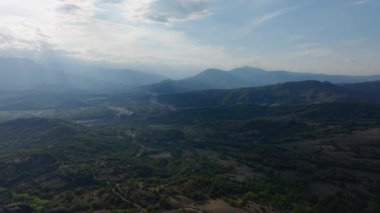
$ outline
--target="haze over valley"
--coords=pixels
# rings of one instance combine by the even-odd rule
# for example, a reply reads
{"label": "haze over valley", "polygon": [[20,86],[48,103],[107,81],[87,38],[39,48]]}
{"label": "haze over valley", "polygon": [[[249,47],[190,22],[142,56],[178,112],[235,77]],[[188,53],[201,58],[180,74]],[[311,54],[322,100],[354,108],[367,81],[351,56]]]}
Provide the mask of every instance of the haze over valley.
{"label": "haze over valley", "polygon": [[267,0],[108,0],[20,0],[14,1],[0,0],[0,213],[122,213],[126,212],[179,213],[374,213],[380,212],[380,62],[380,31],[378,27],[380,2],[373,0]]}

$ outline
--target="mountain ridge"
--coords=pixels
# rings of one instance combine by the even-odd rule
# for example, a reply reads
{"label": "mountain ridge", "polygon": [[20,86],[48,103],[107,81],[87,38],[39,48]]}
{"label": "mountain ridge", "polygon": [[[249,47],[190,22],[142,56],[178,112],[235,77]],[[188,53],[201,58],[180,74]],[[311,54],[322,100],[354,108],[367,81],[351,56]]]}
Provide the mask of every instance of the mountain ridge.
{"label": "mountain ridge", "polygon": [[329,75],[325,74],[303,73],[284,71],[267,71],[262,69],[249,67],[241,67],[243,68],[238,68],[227,71],[216,69],[208,69],[194,76],[174,81],[175,80],[167,81],[163,81],[159,83],[146,86],[142,88],[153,93],[163,94],[188,92],[193,91],[209,89],[231,89],[247,87],[253,87],[271,85],[280,83],[302,81],[312,80],[323,81],[328,81],[336,84],[351,83],[365,82],[367,81],[380,80],[380,75],[364,76]]}
{"label": "mountain ridge", "polygon": [[[227,89],[217,90],[218,89],[210,90],[196,91],[178,94],[169,94],[159,96],[159,101],[168,104],[178,107],[188,108],[197,107],[208,107],[224,105],[237,105],[241,104],[246,105],[286,105],[309,104],[317,104],[333,102],[380,102],[380,97],[379,93],[371,93],[372,89],[380,90],[380,81],[352,84],[339,85],[328,82],[312,81],[302,81],[298,82],[290,82],[268,86],[243,88],[226,90]],[[371,90],[367,90],[369,86]]]}

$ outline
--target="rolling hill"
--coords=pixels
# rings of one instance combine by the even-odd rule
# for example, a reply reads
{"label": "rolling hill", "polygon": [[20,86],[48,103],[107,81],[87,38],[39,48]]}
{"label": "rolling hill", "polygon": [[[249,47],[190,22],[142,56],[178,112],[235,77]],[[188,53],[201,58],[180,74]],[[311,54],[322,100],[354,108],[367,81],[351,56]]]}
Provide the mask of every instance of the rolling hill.
{"label": "rolling hill", "polygon": [[163,95],[159,97],[159,101],[163,103],[173,105],[177,107],[208,107],[212,106],[229,105],[289,105],[312,104],[317,104],[335,102],[379,102],[380,100],[378,93],[374,93],[372,92],[380,89],[380,81],[355,84],[336,85],[328,82],[310,81],[302,81],[300,82],[292,82],[269,86],[237,89],[229,90],[210,90],[198,91],[180,94],[175,94]]}
{"label": "rolling hill", "polygon": [[[209,90],[160,96],[156,100],[144,101],[130,105],[142,111],[129,118],[96,122],[89,124],[54,118],[23,118],[0,123],[0,212],[8,212],[9,207],[22,205],[37,212],[183,212],[190,208],[196,212],[205,212],[216,203],[230,210],[226,212],[302,212],[306,208],[313,212],[379,212],[377,207],[372,207],[380,195],[379,180],[379,163],[380,113],[377,92],[380,87],[380,82],[337,85],[332,83],[315,81],[301,81],[261,87],[225,90]],[[164,103],[175,105],[175,110],[164,107]],[[127,96],[123,94],[112,98],[124,100]],[[58,110],[63,115],[70,111]],[[87,119],[96,119],[97,113]]]}
{"label": "rolling hill", "polygon": [[72,125],[67,122],[56,120],[50,120],[44,119],[34,118],[32,119],[21,119],[9,121],[4,123],[0,123],[0,146],[2,155],[4,156],[15,151],[19,152],[25,150],[46,149],[55,145],[61,143],[71,140],[79,133]]}

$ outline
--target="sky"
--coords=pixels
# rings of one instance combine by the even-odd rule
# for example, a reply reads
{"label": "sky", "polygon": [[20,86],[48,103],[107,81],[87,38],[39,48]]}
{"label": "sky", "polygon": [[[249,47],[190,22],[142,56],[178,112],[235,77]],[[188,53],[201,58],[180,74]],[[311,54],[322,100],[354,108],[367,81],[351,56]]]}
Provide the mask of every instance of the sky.
{"label": "sky", "polygon": [[90,63],[121,66],[142,69],[169,70],[180,73],[193,72],[208,68],[229,69],[244,66],[249,66],[275,70],[286,70],[333,74],[380,74],[380,0],[190,0],[0,0],[0,56],[29,58],[39,61],[83,61]]}

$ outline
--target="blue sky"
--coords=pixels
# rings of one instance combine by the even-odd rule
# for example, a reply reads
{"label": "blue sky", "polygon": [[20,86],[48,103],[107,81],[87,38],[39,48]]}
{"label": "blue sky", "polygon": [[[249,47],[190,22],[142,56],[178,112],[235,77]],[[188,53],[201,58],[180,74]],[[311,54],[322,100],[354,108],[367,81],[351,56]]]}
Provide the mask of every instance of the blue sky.
{"label": "blue sky", "polygon": [[287,70],[336,74],[380,74],[380,12],[380,1],[375,0],[201,0],[35,0],[0,0],[0,56],[8,56],[29,57],[40,61],[60,58],[110,64],[115,64],[138,69],[177,70],[181,72],[199,71],[210,67],[226,69],[242,66],[260,67],[272,70]]}

